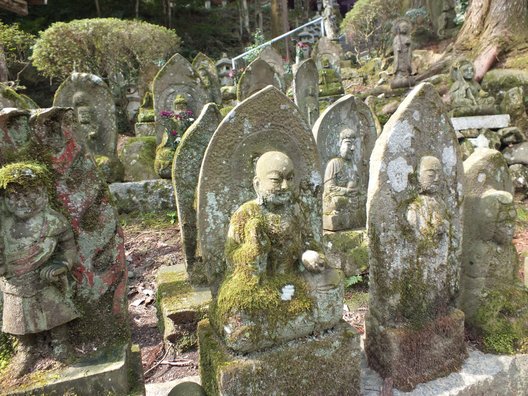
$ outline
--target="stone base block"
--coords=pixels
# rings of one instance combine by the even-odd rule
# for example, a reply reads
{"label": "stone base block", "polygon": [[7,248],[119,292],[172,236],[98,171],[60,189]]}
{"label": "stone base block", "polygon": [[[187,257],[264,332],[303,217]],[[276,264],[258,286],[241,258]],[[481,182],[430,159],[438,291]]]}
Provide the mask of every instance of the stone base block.
{"label": "stone base block", "polygon": [[115,201],[119,213],[144,212],[162,211],[169,210],[176,210],[173,187],[171,180],[158,179],[135,182],[117,183],[113,183],[109,185],[110,191]]}
{"label": "stone base block", "polygon": [[198,334],[202,385],[208,395],[301,395],[305,396],[312,395],[360,395],[360,336],[350,325],[342,321],[332,330],[317,336],[311,336],[296,340],[267,351],[245,355],[237,355],[229,351],[214,332],[208,320],[202,320],[198,326]]}
{"label": "stone base block", "polygon": [[366,230],[361,228],[360,230],[355,230],[332,232],[328,232],[324,234],[323,239],[326,255],[330,263],[333,267],[341,269],[347,277],[365,272],[368,268],[368,250]]}
{"label": "stone base block", "polygon": [[187,273],[183,264],[160,267],[158,271],[156,281],[158,289],[158,294],[157,299],[159,307],[159,311],[162,316],[163,330],[164,340],[177,345],[181,350],[191,346],[196,343],[196,338],[195,334],[198,321],[202,319],[207,312],[211,299],[211,293],[208,287],[203,287],[193,286],[189,281]]}
{"label": "stone base block", "polygon": [[135,132],[136,136],[154,136],[156,135],[156,131],[155,122],[145,122],[139,123],[139,122],[135,124]]}
{"label": "stone base block", "polygon": [[43,395],[72,395],[81,396],[104,395],[145,395],[139,347],[121,345],[98,356],[83,360],[65,368],[45,371],[38,371],[30,375],[24,384],[5,388],[0,391],[2,395],[16,396]]}
{"label": "stone base block", "polygon": [[395,388],[405,391],[410,391],[417,385],[446,375],[459,369],[467,355],[464,339],[464,315],[462,311],[454,309],[452,313],[438,318],[420,329],[404,328],[386,328],[380,332],[371,332],[368,326],[365,347],[369,366],[375,370],[384,378],[391,378]]}

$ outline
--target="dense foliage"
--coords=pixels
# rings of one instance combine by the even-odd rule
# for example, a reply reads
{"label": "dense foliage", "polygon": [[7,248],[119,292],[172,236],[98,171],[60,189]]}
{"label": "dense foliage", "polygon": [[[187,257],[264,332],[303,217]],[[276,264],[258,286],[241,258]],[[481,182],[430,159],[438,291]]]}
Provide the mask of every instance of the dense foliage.
{"label": "dense foliage", "polygon": [[62,79],[68,76],[72,71],[93,73],[107,79],[111,85],[115,85],[120,79],[130,81],[135,79],[140,71],[152,62],[162,64],[179,49],[180,39],[174,31],[160,26],[135,20],[131,21],[111,18],[75,20],[67,23],[59,22],[55,23],[43,32],[35,44],[32,59],[33,65],[46,76]]}
{"label": "dense foliage", "polygon": [[31,48],[35,41],[36,37],[21,30],[18,24],[7,25],[1,22],[0,23],[0,43],[2,44],[8,68],[17,62],[27,62],[31,52]]}
{"label": "dense foliage", "polygon": [[358,0],[350,11],[346,15],[341,25],[341,29],[346,35],[356,53],[358,60],[365,56],[378,56],[383,54],[390,44],[390,39],[392,24],[391,22],[399,16],[401,6],[399,1],[373,0]]}

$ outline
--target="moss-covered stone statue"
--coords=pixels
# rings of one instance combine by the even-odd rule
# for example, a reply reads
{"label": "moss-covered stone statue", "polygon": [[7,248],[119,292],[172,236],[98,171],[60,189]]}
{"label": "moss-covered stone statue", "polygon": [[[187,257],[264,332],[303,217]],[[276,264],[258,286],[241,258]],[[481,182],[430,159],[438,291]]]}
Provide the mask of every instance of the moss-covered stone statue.
{"label": "moss-covered stone statue", "polygon": [[[324,177],[323,213],[323,226],[325,230],[330,230],[334,231],[353,228],[356,223],[360,223],[365,221],[364,208],[360,208],[360,203],[364,204],[364,197],[360,199],[361,192],[358,188],[358,171],[356,167],[357,161],[354,161],[354,157],[360,156],[357,140],[359,137],[357,131],[347,128],[339,134],[340,142],[339,157],[331,159],[327,164]],[[362,220],[357,218],[362,216]]]}
{"label": "moss-covered stone statue", "polygon": [[342,95],[344,92],[344,90],[341,79],[337,71],[333,69],[328,57],[324,56],[321,62],[322,68],[319,72],[319,96],[321,97],[337,95]]}
{"label": "moss-covered stone statue", "polygon": [[399,18],[394,22],[392,32],[394,35],[393,41],[394,65],[394,77],[390,85],[392,89],[399,88],[409,87],[415,84],[412,74],[412,43],[411,39],[412,25],[408,19],[404,18]]}
{"label": "moss-covered stone statue", "polygon": [[286,153],[271,151],[262,155],[257,162],[253,184],[257,195],[257,199],[244,203],[231,218],[225,250],[227,265],[227,270],[211,315],[212,323],[231,349],[242,352],[248,352],[265,348],[310,334],[315,330],[323,330],[334,326],[341,317],[340,299],[343,293],[341,275],[334,269],[328,268],[324,254],[308,230],[307,219],[295,197],[298,193],[299,185],[295,180],[293,163]]}
{"label": "moss-covered stone statue", "polygon": [[36,163],[13,163],[0,168],[0,191],[4,205],[0,233],[4,250],[0,256],[0,289],[3,293],[3,305],[2,332],[13,335],[18,341],[16,356],[12,359],[9,369],[12,375],[16,377],[24,375],[31,369],[38,354],[36,350],[37,336],[45,332],[49,332],[54,353],[59,358],[65,358],[68,347],[67,330],[63,325],[81,316],[72,302],[69,274],[76,260],[77,252],[73,231],[65,216],[53,209],[49,200],[47,186],[49,179],[48,171],[45,167]]}
{"label": "moss-covered stone statue", "polygon": [[165,119],[165,129],[161,143],[157,146],[154,164],[154,171],[162,178],[167,179],[171,179],[172,164],[176,148],[187,128],[191,125],[194,120],[192,111],[188,109],[188,103],[184,95],[176,95],[173,104],[173,111],[169,112],[162,112],[161,116]]}
{"label": "moss-covered stone statue", "polygon": [[142,100],[138,113],[137,121],[141,123],[150,122],[154,122],[155,118],[153,101],[152,92],[146,92]]}
{"label": "moss-covered stone statue", "polygon": [[474,80],[475,72],[473,64],[468,59],[461,59],[453,64],[451,68],[451,76],[453,83],[449,91],[451,102],[452,114],[455,116],[465,116],[482,115],[497,114],[497,110],[495,104],[495,99],[486,92],[482,90],[480,84]]}

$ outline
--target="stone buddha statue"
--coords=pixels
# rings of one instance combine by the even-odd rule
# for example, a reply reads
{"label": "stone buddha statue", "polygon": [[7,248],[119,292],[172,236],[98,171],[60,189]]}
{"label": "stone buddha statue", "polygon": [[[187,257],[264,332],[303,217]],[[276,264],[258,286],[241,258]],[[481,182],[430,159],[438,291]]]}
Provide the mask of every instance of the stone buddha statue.
{"label": "stone buddha statue", "polygon": [[326,167],[324,178],[323,211],[323,226],[325,230],[336,231],[350,229],[365,224],[365,197],[359,190],[358,170],[356,164],[361,157],[360,148],[358,141],[359,137],[357,131],[347,128],[340,132],[340,149],[339,156],[330,160]]}
{"label": "stone buddha statue", "polygon": [[45,168],[37,164],[25,163],[8,164],[0,169],[0,195],[2,196],[5,210],[1,218],[0,229],[0,246],[4,247],[0,254],[0,289],[3,293],[3,309],[2,332],[13,335],[17,340],[17,351],[9,366],[10,373],[16,378],[26,374],[32,367],[38,355],[36,348],[37,335],[47,332],[51,335],[51,345],[57,358],[63,358],[68,346],[67,329],[64,325],[80,316],[72,301],[72,291],[69,284],[68,275],[77,258],[77,251],[73,232],[69,223],[63,215],[51,207],[48,197]]}
{"label": "stone buddha statue", "polygon": [[80,91],[73,94],[73,105],[77,116],[77,120],[80,125],[80,130],[86,141],[91,152],[95,154],[100,154],[102,151],[98,142],[100,134],[99,133],[99,125],[96,119],[93,106],[92,107],[87,93]]}
{"label": "stone buddha statue", "polygon": [[329,59],[327,56],[323,56],[321,62],[322,68],[319,72],[319,96],[322,97],[327,96],[340,95],[344,93],[344,90],[341,79],[337,71],[333,69]]}
{"label": "stone buddha statue", "polygon": [[343,289],[340,271],[328,267],[323,251],[308,230],[307,218],[299,201],[299,182],[295,176],[294,164],[286,154],[276,151],[265,152],[258,160],[253,184],[257,198],[241,205],[231,217],[225,249],[226,269],[210,313],[211,323],[230,349],[244,353],[263,349],[305,336],[317,331],[333,327],[341,318]]}
{"label": "stone buddha statue", "polygon": [[449,90],[449,94],[451,98],[451,102],[452,112],[454,116],[464,116],[497,114],[497,109],[495,105],[495,99],[486,92],[482,90],[480,84],[474,80],[475,71],[472,63],[469,60],[463,59],[454,64],[451,69],[451,76],[454,82]]}

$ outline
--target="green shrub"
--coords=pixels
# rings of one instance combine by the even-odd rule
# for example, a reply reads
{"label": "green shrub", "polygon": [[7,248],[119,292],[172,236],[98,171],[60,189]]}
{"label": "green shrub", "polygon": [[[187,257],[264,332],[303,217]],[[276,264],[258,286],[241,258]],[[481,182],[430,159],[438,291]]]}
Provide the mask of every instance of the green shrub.
{"label": "green shrub", "polygon": [[12,66],[14,63],[21,62],[27,62],[31,53],[31,48],[37,38],[33,35],[25,32],[21,30],[18,24],[7,25],[1,22],[0,23],[0,43],[2,44],[8,68]]}
{"label": "green shrub", "polygon": [[400,1],[372,0],[358,0],[350,11],[346,15],[341,25],[341,30],[347,37],[355,52],[359,62],[364,55],[375,56],[379,56],[384,54],[391,42],[391,36],[392,20],[396,19],[399,15],[401,7]]}
{"label": "green shrub", "polygon": [[35,44],[32,59],[33,65],[47,77],[65,79],[72,71],[92,73],[108,80],[111,86],[115,86],[121,80],[133,81],[141,70],[151,63],[163,64],[169,57],[179,50],[181,40],[174,31],[160,26],[136,20],[132,21],[113,18],[99,18],[75,20],[67,23],[61,22],[54,23],[40,35]]}

